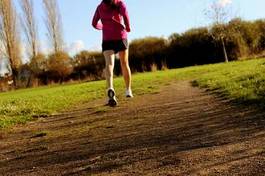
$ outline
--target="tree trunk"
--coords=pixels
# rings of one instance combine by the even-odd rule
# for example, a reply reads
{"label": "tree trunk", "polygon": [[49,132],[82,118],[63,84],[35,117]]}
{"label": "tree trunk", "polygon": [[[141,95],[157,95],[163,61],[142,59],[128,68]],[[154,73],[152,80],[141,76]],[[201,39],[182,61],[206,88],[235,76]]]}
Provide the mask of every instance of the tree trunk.
{"label": "tree trunk", "polygon": [[60,84],[62,85],[64,81],[64,77],[63,75],[60,79]]}
{"label": "tree trunk", "polygon": [[27,83],[26,87],[29,88],[32,81],[33,78],[34,80],[33,75],[31,72],[30,75],[27,81]]}
{"label": "tree trunk", "polygon": [[225,59],[225,62],[229,62],[227,53],[224,41],[223,36],[221,39],[223,51]]}
{"label": "tree trunk", "polygon": [[17,85],[18,87],[17,82],[18,74],[17,70],[13,69],[10,70],[12,70],[12,74],[13,88],[16,89],[17,89]]}

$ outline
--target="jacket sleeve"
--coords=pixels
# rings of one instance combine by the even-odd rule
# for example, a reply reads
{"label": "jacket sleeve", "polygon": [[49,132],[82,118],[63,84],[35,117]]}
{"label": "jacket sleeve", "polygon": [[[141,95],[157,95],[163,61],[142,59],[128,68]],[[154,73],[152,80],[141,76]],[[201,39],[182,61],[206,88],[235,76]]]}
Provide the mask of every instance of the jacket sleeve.
{"label": "jacket sleeve", "polygon": [[99,9],[97,8],[94,15],[92,22],[92,26],[96,29],[101,30],[103,29],[103,24],[98,20],[100,20]]}
{"label": "jacket sleeve", "polygon": [[131,31],[130,22],[129,16],[126,5],[125,4],[122,0],[120,3],[120,12],[123,17],[125,26],[126,27],[126,31],[129,32]]}

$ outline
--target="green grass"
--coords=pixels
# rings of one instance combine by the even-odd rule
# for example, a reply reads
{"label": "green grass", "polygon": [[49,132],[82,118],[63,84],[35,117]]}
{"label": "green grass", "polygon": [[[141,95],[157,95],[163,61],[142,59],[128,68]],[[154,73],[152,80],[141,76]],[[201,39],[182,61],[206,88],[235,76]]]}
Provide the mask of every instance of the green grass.
{"label": "green grass", "polygon": [[[233,62],[226,64],[217,64],[191,67],[180,69],[161,71],[151,73],[137,74],[133,75],[133,89],[135,95],[140,95],[148,93],[153,93],[158,91],[160,87],[169,83],[173,80],[195,80],[195,83],[199,86],[216,92],[230,99],[243,103],[250,103],[259,105],[265,108],[265,59],[259,59],[257,60],[253,60],[237,62]],[[41,87],[39,88],[27,89],[4,93],[0,93],[0,128],[8,127],[17,124],[25,123],[37,116],[44,116],[52,114],[74,106],[88,102],[94,99],[103,98],[105,91],[105,81],[99,81],[86,83],[57,86]],[[118,96],[123,96],[124,90],[124,85],[122,77],[115,79],[115,86]]]}
{"label": "green grass", "polygon": [[200,87],[206,88],[219,94],[225,97],[238,103],[240,103],[256,105],[262,108],[265,108],[265,59],[260,59],[258,60],[253,60],[238,62],[234,62],[227,64],[219,64],[209,67],[209,74],[205,74],[200,77],[196,79],[196,81]]}

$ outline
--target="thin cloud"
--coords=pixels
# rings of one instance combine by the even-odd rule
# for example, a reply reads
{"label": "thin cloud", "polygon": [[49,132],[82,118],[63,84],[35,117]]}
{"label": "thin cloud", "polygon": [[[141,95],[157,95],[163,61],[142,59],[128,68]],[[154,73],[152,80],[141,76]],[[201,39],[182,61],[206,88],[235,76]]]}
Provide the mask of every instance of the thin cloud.
{"label": "thin cloud", "polygon": [[8,74],[8,63],[7,59],[3,58],[0,58],[0,76],[4,76],[7,72]]}
{"label": "thin cloud", "polygon": [[40,46],[39,45],[40,51],[40,52],[47,55],[51,53],[52,53],[52,49],[49,45],[48,42],[44,41],[40,41],[38,42]]}
{"label": "thin cloud", "polygon": [[231,4],[232,4],[232,0],[220,0],[218,1],[218,5],[219,5],[223,7],[227,6]]}
{"label": "thin cloud", "polygon": [[69,46],[68,51],[71,55],[74,55],[81,51],[85,49],[85,45],[83,41],[82,40],[78,40],[74,42]]}

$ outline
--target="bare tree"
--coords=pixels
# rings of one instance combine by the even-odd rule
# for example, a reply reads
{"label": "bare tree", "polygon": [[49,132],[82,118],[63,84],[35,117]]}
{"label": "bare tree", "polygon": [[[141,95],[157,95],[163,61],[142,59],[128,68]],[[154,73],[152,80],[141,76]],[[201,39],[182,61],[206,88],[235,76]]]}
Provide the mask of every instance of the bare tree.
{"label": "bare tree", "polygon": [[54,52],[56,53],[62,51],[63,51],[63,44],[64,44],[63,40],[63,36],[62,21],[59,8],[57,1],[58,0],[43,0],[44,8],[46,13],[46,17],[45,22],[48,32],[48,37],[50,42],[51,42],[53,49]]}
{"label": "bare tree", "polygon": [[[3,59],[5,55],[5,49],[4,45],[3,36],[0,34],[0,62],[2,58]],[[1,26],[2,22],[0,21],[0,32],[1,34],[3,30],[2,28],[2,24]],[[0,19],[1,20],[1,16]]]}
{"label": "bare tree", "polygon": [[205,16],[206,15],[211,21],[212,19],[212,25],[211,32],[213,35],[211,36],[215,37],[213,38],[221,42],[223,50],[225,61],[225,62],[229,62],[228,56],[227,54],[227,50],[225,45],[225,41],[228,35],[225,27],[225,23],[231,18],[231,14],[230,10],[227,5],[221,4],[220,5],[220,1],[215,1],[215,2],[211,4],[210,9],[206,10]]}
{"label": "bare tree", "polygon": [[9,61],[10,66],[12,74],[13,83],[14,87],[17,87],[17,84],[18,70],[22,62],[21,60],[20,47],[20,39],[17,22],[17,17],[16,10],[15,8],[12,0],[0,0],[0,37],[3,43],[3,47],[5,56]]}
{"label": "bare tree", "polygon": [[28,43],[30,51],[29,52],[30,57],[33,58],[37,56],[38,52],[38,40],[37,25],[36,20],[34,14],[34,7],[33,0],[21,0],[20,3],[23,14],[23,15],[21,18],[22,26]]}

